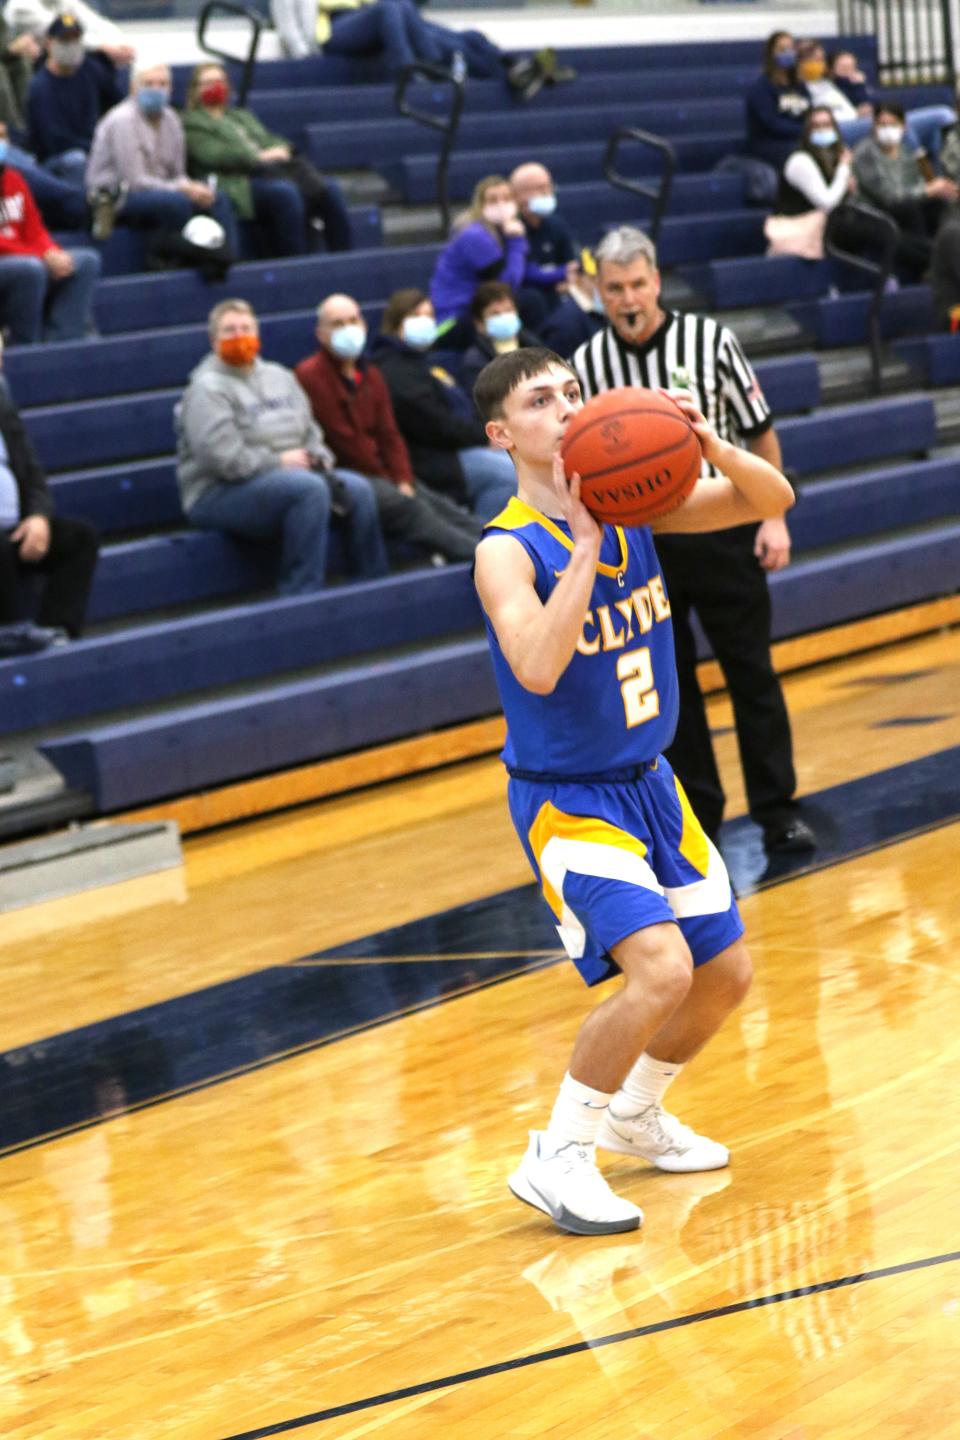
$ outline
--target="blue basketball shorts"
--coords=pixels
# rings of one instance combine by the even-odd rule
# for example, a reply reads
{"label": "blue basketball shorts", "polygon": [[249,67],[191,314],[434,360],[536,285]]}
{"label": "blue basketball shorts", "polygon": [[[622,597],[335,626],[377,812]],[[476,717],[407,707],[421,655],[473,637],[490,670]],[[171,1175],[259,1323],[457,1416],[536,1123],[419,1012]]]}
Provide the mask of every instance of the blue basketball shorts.
{"label": "blue basketball shorts", "polygon": [[722,858],[701,827],[680,784],[662,755],[639,779],[613,783],[589,783],[511,778],[507,794],[514,824],[555,919],[561,942],[589,986],[619,973],[609,951],[630,934],[660,922],[677,922],[697,966],[706,963],[741,936],[744,928]]}

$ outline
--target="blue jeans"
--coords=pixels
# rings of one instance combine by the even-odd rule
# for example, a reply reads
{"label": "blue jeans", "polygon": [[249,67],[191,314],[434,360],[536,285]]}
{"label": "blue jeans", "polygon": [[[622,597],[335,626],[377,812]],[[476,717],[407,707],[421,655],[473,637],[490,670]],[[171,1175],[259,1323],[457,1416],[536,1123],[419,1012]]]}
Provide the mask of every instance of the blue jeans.
{"label": "blue jeans", "polygon": [[457,452],[463,474],[471,509],[482,521],[487,522],[497,515],[517,492],[517,477],[514,465],[506,451],[481,446],[462,449]]}
{"label": "blue jeans", "polygon": [[299,190],[292,180],[279,178],[251,177],[250,183],[256,221],[266,229],[269,235],[269,253],[274,256],[296,256],[306,254],[307,242],[305,206]]}
{"label": "blue jeans", "polygon": [[75,148],[50,157],[44,162],[44,167],[48,173],[82,190],[85,186],[85,176],[88,159],[87,152],[79,148]]}
{"label": "blue jeans", "polygon": [[381,55],[391,74],[419,58],[431,58],[422,54],[417,42],[417,36],[425,25],[411,0],[376,0],[356,11],[336,13],[332,16],[332,33],[323,48],[326,53],[336,55]]}
{"label": "blue jeans", "polygon": [[[934,163],[938,160],[942,144],[942,128],[956,122],[956,112],[948,106],[931,106],[908,110],[905,117],[904,147],[912,151],[923,149]],[[839,122],[838,129],[842,139],[846,145],[853,146],[872,132],[874,121],[869,117],[858,118]]]}
{"label": "blue jeans", "polygon": [[0,317],[9,330],[12,344],[32,344],[40,340],[59,341],[82,339],[92,326],[92,293],[101,268],[100,255],[95,251],[73,248],[69,252],[75,263],[74,275],[54,282],[44,261],[33,256],[0,256]]}
{"label": "blue jeans", "polygon": [[[202,494],[189,511],[188,522],[199,528],[217,530],[254,540],[281,540],[281,559],[277,591],[285,595],[310,593],[324,587],[332,506],[331,487],[324,475],[296,468],[278,467],[242,482],[218,484]],[[361,578],[375,578],[386,573],[387,563],[374,493],[365,478],[348,471],[335,470],[333,504],[345,503],[346,545],[350,572]]]}
{"label": "blue jeans", "polygon": [[90,212],[83,183],[76,185],[59,178],[46,169],[34,156],[18,147],[11,145],[8,151],[6,163],[21,174],[26,181],[48,226],[70,230],[85,230],[89,228]]}
{"label": "blue jeans", "polygon": [[156,188],[143,188],[130,191],[125,197],[118,217],[121,222],[159,230],[180,231],[194,214],[206,214],[217,220],[224,229],[227,244],[235,258],[239,253],[239,241],[236,217],[232,204],[224,193],[218,193],[212,206],[206,210],[201,210],[181,191]]}

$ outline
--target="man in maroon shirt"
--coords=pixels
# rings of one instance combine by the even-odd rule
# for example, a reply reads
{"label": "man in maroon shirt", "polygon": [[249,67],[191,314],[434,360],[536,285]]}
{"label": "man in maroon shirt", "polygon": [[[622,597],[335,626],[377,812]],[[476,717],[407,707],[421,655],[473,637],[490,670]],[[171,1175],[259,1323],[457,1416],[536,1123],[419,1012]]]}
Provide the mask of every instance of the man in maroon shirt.
{"label": "man in maroon shirt", "polygon": [[361,359],[368,334],[359,306],[350,296],[332,294],[319,305],[316,332],[319,349],[295,367],[295,372],[339,465],[366,476],[375,490],[383,534],[448,560],[471,560],[482,526],[478,520],[446,497],[415,480],[405,442],[397,427],[387,386],[377,367]]}
{"label": "man in maroon shirt", "polygon": [[8,145],[5,128],[0,126],[0,324],[8,330],[11,343],[28,344],[41,340],[68,340],[82,338],[90,327],[93,288],[100,271],[100,257],[96,251],[84,249],[67,251],[57,245],[44,226],[31,192],[20,173],[5,164]]}

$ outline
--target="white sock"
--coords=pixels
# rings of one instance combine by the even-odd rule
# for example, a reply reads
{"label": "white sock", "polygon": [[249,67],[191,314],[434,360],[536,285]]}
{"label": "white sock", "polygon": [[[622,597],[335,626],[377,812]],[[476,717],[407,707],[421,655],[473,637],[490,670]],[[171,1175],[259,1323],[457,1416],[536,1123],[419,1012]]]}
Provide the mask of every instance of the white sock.
{"label": "white sock", "polygon": [[660,1103],[670,1085],[683,1068],[682,1064],[660,1061],[643,1052],[635,1063],[621,1087],[613,1098],[612,1106],[613,1112],[618,1118],[625,1118],[638,1114],[641,1110]]}
{"label": "white sock", "polygon": [[610,1101],[610,1095],[592,1088],[574,1079],[568,1072],[564,1077],[546,1131],[544,1146],[545,1153],[553,1153],[563,1145],[572,1142],[583,1145],[593,1145],[602,1118]]}

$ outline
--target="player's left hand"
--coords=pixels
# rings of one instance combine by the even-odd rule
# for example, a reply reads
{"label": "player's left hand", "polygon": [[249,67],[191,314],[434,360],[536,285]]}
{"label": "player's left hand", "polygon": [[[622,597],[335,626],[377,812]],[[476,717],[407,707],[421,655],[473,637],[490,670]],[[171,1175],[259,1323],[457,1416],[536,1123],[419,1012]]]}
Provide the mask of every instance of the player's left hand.
{"label": "player's left hand", "polygon": [[705,459],[722,470],[722,456],[727,443],[722,440],[695,403],[690,392],[685,390],[662,390],[678,407],[684,413],[699,441]]}
{"label": "player's left hand", "polygon": [[754,549],[755,554],[764,570],[771,572],[783,569],[790,563],[791,553],[791,539],[786,522],[781,518],[763,520],[758,529]]}

